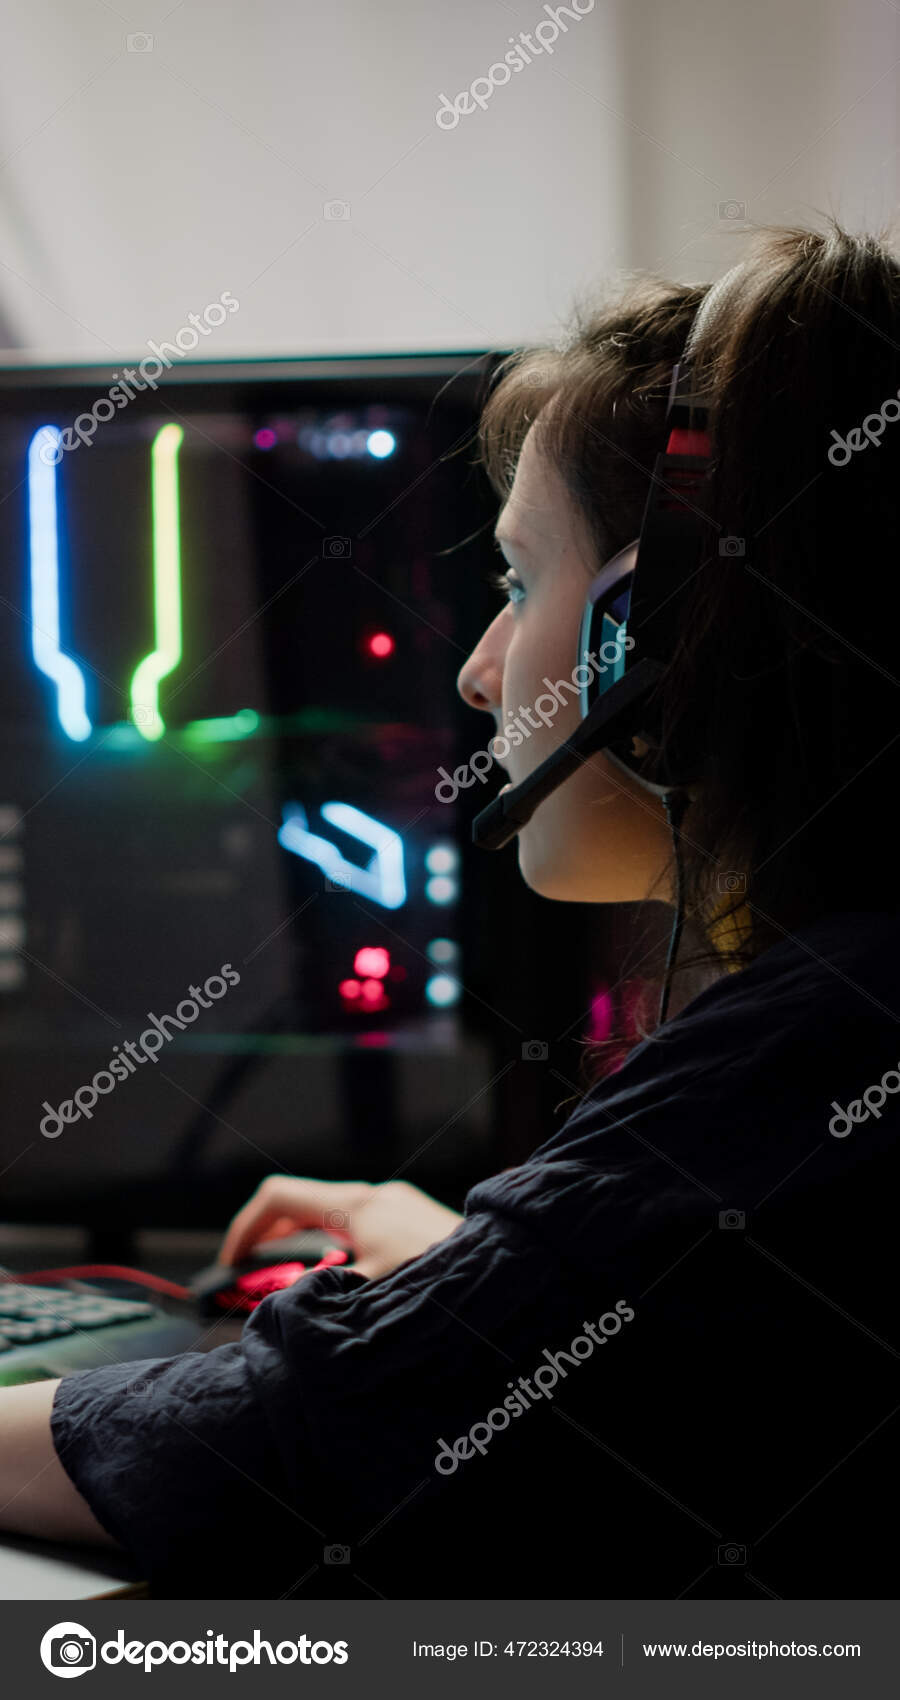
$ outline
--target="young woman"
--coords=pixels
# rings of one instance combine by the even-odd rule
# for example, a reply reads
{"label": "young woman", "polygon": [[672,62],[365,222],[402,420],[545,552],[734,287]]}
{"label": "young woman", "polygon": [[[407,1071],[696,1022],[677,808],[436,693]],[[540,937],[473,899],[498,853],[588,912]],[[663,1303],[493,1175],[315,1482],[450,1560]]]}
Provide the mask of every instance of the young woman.
{"label": "young woman", "polygon": [[[355,1593],[370,1597],[884,1596],[895,1589],[894,1464],[898,1402],[893,1246],[898,1194],[900,955],[894,814],[900,755],[897,676],[900,263],[886,240],[851,236],[832,223],[825,231],[764,231],[704,321],[694,356],[712,407],[713,474],[703,510],[710,545],[699,556],[680,642],[661,686],[665,743],[694,773],[676,832],[682,876],[675,885],[672,832],[661,799],[605,754],[592,755],[519,832],[519,866],[530,887],[556,901],[681,900],[707,942],[708,986],[662,1023],[526,1163],[475,1186],[462,1219],[408,1185],[342,1185],[272,1176],[232,1223],[221,1256],[234,1260],[260,1237],[346,1209],[358,1258],[354,1268],[322,1270],[258,1307],[239,1342],[205,1355],[114,1366],[0,1394],[0,1521],[10,1530],[119,1543],[159,1593],[192,1597]],[[643,278],[577,323],[567,343],[510,360],[487,402],[480,439],[498,493],[506,600],[459,674],[462,696],[501,727],[576,661],[587,584],[637,534],[664,425],[670,378],[706,290]],[[578,723],[574,703],[503,758],[510,782],[522,780]]]}

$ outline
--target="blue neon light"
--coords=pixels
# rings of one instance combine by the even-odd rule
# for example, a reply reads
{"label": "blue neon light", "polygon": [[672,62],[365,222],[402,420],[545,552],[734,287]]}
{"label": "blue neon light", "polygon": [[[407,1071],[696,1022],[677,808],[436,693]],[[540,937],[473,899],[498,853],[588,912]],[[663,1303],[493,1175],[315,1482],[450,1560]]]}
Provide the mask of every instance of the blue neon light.
{"label": "blue neon light", "polygon": [[84,676],[75,661],[60,650],[58,534],[56,483],[56,462],[50,453],[61,459],[61,434],[57,427],[45,424],[34,434],[28,448],[28,495],[32,647],[35,664],[56,685],[58,718],[63,731],[73,741],[84,741],[93,729],[85,708],[86,693]]}
{"label": "blue neon light", "polygon": [[398,834],[352,805],[336,802],[322,804],[320,812],[325,821],[368,845],[374,853],[365,867],[347,860],[332,841],[309,831],[305,809],[298,803],[285,804],[278,840],[284,849],[316,864],[330,880],[389,909],[399,908],[406,901],[403,844]]}

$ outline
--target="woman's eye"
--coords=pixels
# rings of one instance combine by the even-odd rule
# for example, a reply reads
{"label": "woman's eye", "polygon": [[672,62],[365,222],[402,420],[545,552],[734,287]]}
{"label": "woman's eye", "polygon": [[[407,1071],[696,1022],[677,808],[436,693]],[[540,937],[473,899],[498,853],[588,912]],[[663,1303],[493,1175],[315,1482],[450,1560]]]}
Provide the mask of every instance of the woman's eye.
{"label": "woman's eye", "polygon": [[516,603],[521,602],[525,596],[525,587],[512,570],[503,573],[491,572],[489,576],[489,583],[496,589],[505,594],[509,602]]}

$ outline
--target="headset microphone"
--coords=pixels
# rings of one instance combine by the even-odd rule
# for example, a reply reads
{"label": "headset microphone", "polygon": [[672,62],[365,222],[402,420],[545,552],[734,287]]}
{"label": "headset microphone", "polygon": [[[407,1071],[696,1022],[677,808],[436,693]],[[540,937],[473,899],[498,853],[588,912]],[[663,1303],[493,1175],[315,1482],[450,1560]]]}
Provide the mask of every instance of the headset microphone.
{"label": "headset microphone", "polygon": [[645,701],[662,672],[661,666],[646,658],[634,668],[616,689],[597,699],[574,733],[517,786],[505,788],[473,821],[473,842],[480,848],[495,850],[504,847],[531,817],[540,803],[577,769],[587,757],[627,733],[633,725],[637,706]]}

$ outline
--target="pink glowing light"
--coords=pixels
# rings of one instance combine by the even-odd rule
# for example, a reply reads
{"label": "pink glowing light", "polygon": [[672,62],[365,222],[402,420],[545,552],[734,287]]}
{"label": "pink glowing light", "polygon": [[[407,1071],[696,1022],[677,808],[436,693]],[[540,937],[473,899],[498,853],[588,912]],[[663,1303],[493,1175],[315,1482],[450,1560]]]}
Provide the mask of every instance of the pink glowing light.
{"label": "pink glowing light", "polygon": [[354,960],[354,972],[364,979],[374,979],[379,980],[387,976],[391,965],[389,952],[384,947],[363,947],[357,951]]}

